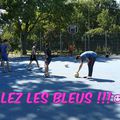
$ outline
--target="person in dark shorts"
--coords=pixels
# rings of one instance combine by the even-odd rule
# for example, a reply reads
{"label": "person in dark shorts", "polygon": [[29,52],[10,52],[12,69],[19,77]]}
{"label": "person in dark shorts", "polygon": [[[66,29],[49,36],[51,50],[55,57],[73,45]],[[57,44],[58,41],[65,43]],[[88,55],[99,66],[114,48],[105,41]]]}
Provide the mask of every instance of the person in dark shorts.
{"label": "person in dark shorts", "polygon": [[8,52],[10,48],[9,44],[8,46],[8,42],[5,38],[5,40],[3,40],[0,48],[1,50],[1,56],[2,62],[3,72],[6,72],[5,63],[5,61],[7,65],[7,69],[10,73],[11,72],[9,64],[8,53]]}
{"label": "person in dark shorts", "polygon": [[77,72],[78,74],[81,69],[84,61],[87,61],[88,67],[88,74],[87,78],[91,78],[92,76],[94,63],[95,63],[97,55],[98,54],[92,51],[85,51],[87,52],[83,52],[81,55],[77,55],[76,58],[76,60],[80,60],[81,63]]}
{"label": "person in dark shorts", "polygon": [[30,58],[30,62],[28,66],[28,70],[29,70],[33,61],[36,61],[36,63],[39,69],[40,67],[37,59],[36,52],[36,44],[34,42],[34,46],[33,44],[31,55]]}
{"label": "person in dark shorts", "polygon": [[51,61],[52,57],[51,56],[51,51],[48,44],[47,44],[45,48],[45,52],[44,50],[45,56],[45,76],[48,77],[49,75],[48,71],[49,69],[49,65]]}

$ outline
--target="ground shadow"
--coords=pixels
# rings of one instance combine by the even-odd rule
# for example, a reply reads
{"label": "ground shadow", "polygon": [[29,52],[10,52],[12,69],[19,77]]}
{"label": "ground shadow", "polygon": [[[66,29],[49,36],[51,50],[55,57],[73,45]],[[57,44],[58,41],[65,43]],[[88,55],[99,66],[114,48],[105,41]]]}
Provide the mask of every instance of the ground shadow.
{"label": "ground shadow", "polygon": [[111,61],[113,59],[104,57],[100,56],[102,57],[99,57],[95,60],[98,62],[104,62]]}
{"label": "ground shadow", "polygon": [[[92,89],[90,85],[85,83],[84,84],[84,79],[81,78],[80,81],[69,80],[64,76],[59,76],[53,75],[49,78],[45,78],[43,74],[43,72],[36,68],[35,70],[31,71],[27,71],[26,68],[26,64],[15,63],[13,66],[14,71],[8,74],[4,74],[0,73],[0,97],[2,92],[6,92],[8,94],[11,92],[22,92],[24,93],[24,97],[22,97],[21,101],[22,103],[17,105],[11,104],[0,104],[0,120],[89,120],[119,120],[120,118],[120,111],[117,111],[118,107],[118,105],[112,103],[108,104],[97,104],[97,100],[98,92],[104,92],[104,90]],[[53,104],[52,102],[53,96],[55,92],[66,92],[67,96],[66,94],[65,100],[69,101],[68,100],[69,98],[69,94],[72,92],[83,93],[92,92],[93,96],[91,104],[85,104],[84,102],[80,104]],[[37,92],[49,92],[50,96],[49,101],[47,104],[40,104],[42,103],[36,104],[27,104],[26,101],[26,96],[29,91],[33,94]],[[115,82],[112,80],[110,80],[95,78],[96,81],[101,82],[101,81],[105,82]],[[30,99],[33,100],[33,97]]]}
{"label": "ground shadow", "polygon": [[70,57],[72,56],[60,56],[58,57],[54,57],[52,58],[52,62],[60,61],[63,62],[77,62],[75,58],[75,56]]}
{"label": "ground shadow", "polygon": [[89,81],[103,82],[116,82],[113,80],[104,79],[98,78],[91,78],[93,79]]}
{"label": "ground shadow", "polygon": [[101,56],[97,56],[99,57],[95,60],[98,62],[104,62],[116,60],[120,60],[120,56],[111,56],[107,58],[108,57]]}
{"label": "ground shadow", "polygon": [[[120,113],[114,109],[118,107],[114,104],[97,104],[97,98],[98,92],[102,92],[104,91],[100,90],[91,89],[89,85],[85,84],[82,82],[61,81],[56,81],[48,79],[44,79],[41,83],[35,83],[37,84],[30,83],[28,83],[33,85],[31,86],[30,84],[29,87],[25,84],[24,85],[27,89],[32,88],[29,92],[32,92],[33,95],[36,92],[49,92],[50,96],[48,100],[49,102],[46,104],[38,103],[40,104],[28,104],[25,102],[26,100],[27,93],[28,91],[24,89],[25,90],[21,89],[21,92],[24,92],[24,98],[21,99],[22,103],[18,105],[8,104],[1,104],[0,107],[1,112],[0,115],[0,119],[3,120],[63,120],[61,119],[68,120],[88,120],[89,117],[89,120],[102,120],[106,119],[111,120],[118,120],[120,119],[119,116],[116,116]],[[84,102],[80,104],[68,104],[70,103],[64,104],[54,104],[52,103],[53,95],[56,92],[62,92],[60,93],[66,92],[66,97],[64,98],[67,102],[69,98],[69,94],[72,92],[76,92],[80,94],[90,92],[92,92],[93,95],[92,102],[91,104],[85,104]],[[33,88],[32,86],[37,86]],[[33,98],[30,99],[33,101]],[[17,84],[18,86],[20,85],[18,84]]]}
{"label": "ground shadow", "polygon": [[[58,61],[67,62],[65,61],[72,62],[77,62],[75,58],[77,57],[75,56],[54,56],[53,54],[52,59],[53,63],[54,61]],[[119,61],[120,57],[120,56],[114,55],[109,56],[111,57],[99,56],[97,57],[96,61],[100,62],[104,62],[113,60],[117,60],[118,59]],[[30,58],[30,56],[24,56],[22,57],[18,57],[10,58],[10,61],[21,61],[19,60],[23,61],[31,59]],[[39,60],[44,61],[44,57],[45,56],[41,55],[37,57],[38,59]]]}

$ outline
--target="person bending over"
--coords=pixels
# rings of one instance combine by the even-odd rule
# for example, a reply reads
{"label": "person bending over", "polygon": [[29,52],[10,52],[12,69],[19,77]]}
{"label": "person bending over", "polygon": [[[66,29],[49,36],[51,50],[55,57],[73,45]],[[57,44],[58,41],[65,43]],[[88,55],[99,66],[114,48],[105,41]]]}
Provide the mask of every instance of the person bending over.
{"label": "person bending over", "polygon": [[87,78],[91,78],[92,76],[94,63],[95,63],[97,55],[98,54],[92,51],[86,51],[84,52],[80,55],[78,55],[76,56],[76,60],[80,60],[80,65],[77,72],[79,75],[79,72],[81,69],[83,65],[83,62],[86,61],[87,61],[88,67],[88,74]]}

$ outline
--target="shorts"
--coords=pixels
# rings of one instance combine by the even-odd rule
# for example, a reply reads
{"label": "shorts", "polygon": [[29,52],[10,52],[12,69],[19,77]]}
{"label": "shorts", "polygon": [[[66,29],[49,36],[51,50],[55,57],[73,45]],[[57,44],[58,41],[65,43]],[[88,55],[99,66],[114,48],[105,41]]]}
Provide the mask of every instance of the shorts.
{"label": "shorts", "polygon": [[5,54],[1,56],[3,62],[4,61],[8,61],[8,56],[9,55]]}
{"label": "shorts", "polygon": [[37,61],[36,55],[31,55],[30,57],[30,61]]}
{"label": "shorts", "polygon": [[51,58],[46,58],[45,60],[45,64],[49,65],[51,61]]}

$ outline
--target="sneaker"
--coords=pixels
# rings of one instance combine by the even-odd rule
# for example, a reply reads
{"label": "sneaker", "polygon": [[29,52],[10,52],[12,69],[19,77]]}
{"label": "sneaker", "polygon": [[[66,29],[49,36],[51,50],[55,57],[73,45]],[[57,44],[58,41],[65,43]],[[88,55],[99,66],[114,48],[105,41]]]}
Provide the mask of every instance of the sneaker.
{"label": "sneaker", "polygon": [[49,77],[49,73],[45,73],[45,75],[44,73],[45,77]]}
{"label": "sneaker", "polygon": [[89,76],[84,76],[83,78],[91,79],[93,77]]}
{"label": "sneaker", "polygon": [[91,76],[87,76],[87,79],[92,79],[92,77]]}

